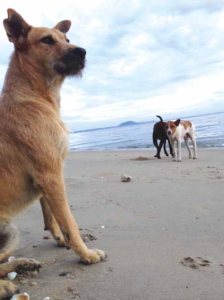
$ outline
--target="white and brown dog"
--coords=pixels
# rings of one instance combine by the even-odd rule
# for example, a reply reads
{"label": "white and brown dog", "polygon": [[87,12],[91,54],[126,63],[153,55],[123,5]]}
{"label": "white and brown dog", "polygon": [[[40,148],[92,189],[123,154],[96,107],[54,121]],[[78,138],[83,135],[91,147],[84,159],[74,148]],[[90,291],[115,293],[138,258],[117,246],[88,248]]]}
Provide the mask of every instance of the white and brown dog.
{"label": "white and brown dog", "polygon": [[[189,158],[192,158],[191,151],[189,145],[189,138],[192,140],[194,153],[193,158],[196,159],[197,157],[197,150],[195,134],[195,126],[189,121],[183,121],[179,119],[175,121],[169,121],[165,123],[164,122],[164,127],[173,149],[174,155],[174,160],[180,162],[181,160],[181,141],[183,137],[189,153]],[[175,141],[177,141],[177,154],[176,156]]]}

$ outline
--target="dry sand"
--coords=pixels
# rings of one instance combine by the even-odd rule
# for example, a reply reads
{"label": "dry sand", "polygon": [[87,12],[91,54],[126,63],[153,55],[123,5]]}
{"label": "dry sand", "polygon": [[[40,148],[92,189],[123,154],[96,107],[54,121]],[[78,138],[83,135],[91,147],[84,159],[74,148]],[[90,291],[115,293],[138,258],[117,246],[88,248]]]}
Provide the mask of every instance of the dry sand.
{"label": "dry sand", "polygon": [[[108,261],[96,265],[86,266],[80,264],[79,259],[74,253],[63,248],[58,248],[52,239],[48,240],[42,239],[45,234],[40,207],[38,202],[15,221],[21,232],[20,248],[15,251],[15,257],[29,257],[45,262],[45,266],[35,279],[29,279],[27,284],[19,285],[22,292],[28,292],[31,296],[31,300],[40,300],[48,296],[53,299],[112,300],[150,300],[220,300],[224,298],[224,268],[220,265],[224,263],[224,150],[199,150],[199,160],[191,160],[187,159],[187,152],[183,150],[183,161],[179,163],[173,162],[171,158],[162,157],[159,161],[152,156],[156,153],[149,151],[109,152],[92,152],[70,153],[65,166],[65,178],[69,203],[80,228],[90,228],[94,231],[82,230],[81,232],[91,233],[99,239],[87,243],[89,247],[104,249],[108,255]],[[201,257],[212,262],[209,266],[192,269],[184,266],[179,262],[186,257]],[[132,176],[132,182],[122,183],[119,178],[125,173]],[[132,160],[141,156],[151,158],[148,160]],[[30,281],[36,281],[37,285],[33,287],[28,286]],[[58,276],[62,272],[72,272],[66,276]]]}

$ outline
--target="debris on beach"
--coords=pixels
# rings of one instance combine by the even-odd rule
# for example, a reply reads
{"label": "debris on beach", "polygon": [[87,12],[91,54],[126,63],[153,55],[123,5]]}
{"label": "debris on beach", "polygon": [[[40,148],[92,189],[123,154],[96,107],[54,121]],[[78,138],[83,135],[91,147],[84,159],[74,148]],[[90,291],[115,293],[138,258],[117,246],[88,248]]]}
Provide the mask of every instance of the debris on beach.
{"label": "debris on beach", "polygon": [[30,281],[29,286],[33,287],[37,285],[37,282],[31,282]]}
{"label": "debris on beach", "polygon": [[14,261],[15,259],[15,257],[14,256],[10,256],[8,259],[8,262]]}
{"label": "debris on beach", "polygon": [[52,239],[51,238],[51,236],[50,235],[46,235],[42,238],[46,240]]}
{"label": "debris on beach", "polygon": [[130,175],[124,174],[121,176],[121,181],[124,182],[130,182],[132,178]]}
{"label": "debris on beach", "polygon": [[205,267],[209,266],[210,268],[210,264],[211,262],[207,260],[200,258],[202,257],[197,257],[194,259],[190,257],[188,257],[184,258],[181,262],[184,266],[194,269],[198,269],[200,267]]}
{"label": "debris on beach", "polygon": [[151,158],[143,157],[141,156],[135,159],[131,159],[131,160],[138,161],[142,161],[151,160]]}
{"label": "debris on beach", "polygon": [[28,278],[26,278],[22,276],[20,276],[18,280],[21,285],[22,283],[22,285],[27,283],[28,282]]}
{"label": "debris on beach", "polygon": [[98,238],[91,234],[87,233],[83,233],[82,235],[81,233],[81,236],[84,242],[88,242],[91,241],[99,239]]}
{"label": "debris on beach", "polygon": [[50,297],[46,297],[44,298],[42,299],[44,300],[50,300]]}
{"label": "debris on beach", "polygon": [[7,278],[12,281],[13,280],[17,277],[17,273],[15,272],[11,272],[7,274]]}
{"label": "debris on beach", "polygon": [[55,259],[51,261],[51,264],[54,264],[58,261]]}
{"label": "debris on beach", "polygon": [[88,228],[82,229],[84,228],[79,228],[80,231],[84,230],[92,232],[94,231],[94,229]]}
{"label": "debris on beach", "polygon": [[[17,273],[15,272],[11,272],[7,274],[8,279],[12,281],[13,280],[17,277]],[[8,258],[8,262],[14,261],[16,259],[14,258],[16,257],[12,256]]]}
{"label": "debris on beach", "polygon": [[92,232],[95,230],[90,228],[85,228],[85,230]]}
{"label": "debris on beach", "polygon": [[106,227],[104,225],[100,227],[103,229]]}
{"label": "debris on beach", "polygon": [[78,292],[76,292],[74,287],[68,286],[67,289],[67,293],[71,294],[73,297],[72,299],[80,298],[81,294]]}
{"label": "debris on beach", "polygon": [[65,271],[63,272],[62,272],[58,275],[63,277],[69,275],[67,274],[71,274],[71,272]]}
{"label": "debris on beach", "polygon": [[22,293],[24,294],[17,294],[12,297],[11,300],[30,300],[30,296],[26,293]]}

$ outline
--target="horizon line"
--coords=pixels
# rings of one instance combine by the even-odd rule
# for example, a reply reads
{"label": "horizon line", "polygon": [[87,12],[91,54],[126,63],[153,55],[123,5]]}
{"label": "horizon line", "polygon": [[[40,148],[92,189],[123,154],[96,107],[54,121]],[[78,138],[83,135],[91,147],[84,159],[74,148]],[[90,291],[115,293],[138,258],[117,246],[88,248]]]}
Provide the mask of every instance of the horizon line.
{"label": "horizon line", "polygon": [[[127,126],[131,126],[133,125],[147,123],[154,122],[155,120],[141,122],[137,122],[129,120],[130,121],[123,122],[118,125],[105,127],[89,129],[81,130],[77,131],[73,131],[69,132],[69,134],[76,133],[84,132],[88,131],[101,130],[105,129],[116,128],[120,126],[122,124],[128,122],[133,122],[136,124],[129,125]],[[224,111],[221,112],[209,113],[197,115],[189,116],[182,117],[184,118],[188,118],[204,116],[209,115],[221,114],[224,113]],[[176,119],[175,117],[174,119]]]}

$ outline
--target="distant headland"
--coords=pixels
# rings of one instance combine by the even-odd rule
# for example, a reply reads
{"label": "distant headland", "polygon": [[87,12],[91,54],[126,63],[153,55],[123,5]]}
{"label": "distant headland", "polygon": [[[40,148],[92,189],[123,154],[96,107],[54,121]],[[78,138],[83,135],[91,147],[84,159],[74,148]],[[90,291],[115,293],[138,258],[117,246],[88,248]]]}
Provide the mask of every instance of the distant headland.
{"label": "distant headland", "polygon": [[128,122],[124,122],[119,125],[118,126],[118,127],[125,126],[127,126],[139,124],[133,121],[126,121]]}

